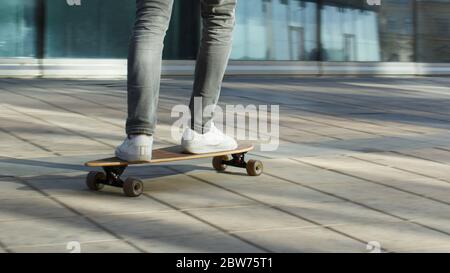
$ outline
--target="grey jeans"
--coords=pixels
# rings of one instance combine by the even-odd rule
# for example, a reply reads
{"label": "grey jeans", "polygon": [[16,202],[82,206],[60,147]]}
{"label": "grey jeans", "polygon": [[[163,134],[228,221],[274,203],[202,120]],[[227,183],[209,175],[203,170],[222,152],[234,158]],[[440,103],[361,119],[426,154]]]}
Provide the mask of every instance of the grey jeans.
{"label": "grey jeans", "polygon": [[[130,43],[128,58],[128,116],[126,124],[126,134],[153,134],[156,125],[157,115],[156,115],[160,85],[162,52],[164,39],[170,20],[173,4],[173,0],[136,0],[137,9],[135,23]],[[208,106],[216,106],[220,93],[221,86],[231,49],[232,33],[235,23],[235,12],[236,0],[201,0],[202,36],[196,64],[194,82],[190,105],[191,115],[191,128],[200,133],[207,131],[212,117],[201,115],[203,109]],[[200,97],[202,101],[201,105],[194,107],[194,97]]]}

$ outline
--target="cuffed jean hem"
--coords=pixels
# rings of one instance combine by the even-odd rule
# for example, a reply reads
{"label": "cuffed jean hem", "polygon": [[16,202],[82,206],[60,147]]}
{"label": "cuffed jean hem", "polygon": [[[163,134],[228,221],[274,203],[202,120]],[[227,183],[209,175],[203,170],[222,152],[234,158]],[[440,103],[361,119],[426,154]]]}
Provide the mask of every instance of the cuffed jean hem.
{"label": "cuffed jean hem", "polygon": [[143,134],[152,135],[154,134],[154,130],[151,130],[147,128],[137,127],[134,127],[130,128],[126,128],[126,131],[127,135],[134,135]]}

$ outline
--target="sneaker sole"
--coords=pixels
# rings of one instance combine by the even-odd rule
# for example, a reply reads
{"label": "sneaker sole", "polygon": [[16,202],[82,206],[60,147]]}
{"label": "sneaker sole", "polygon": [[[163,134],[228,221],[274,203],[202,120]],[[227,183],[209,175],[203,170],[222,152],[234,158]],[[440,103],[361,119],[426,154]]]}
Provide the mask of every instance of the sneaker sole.
{"label": "sneaker sole", "polygon": [[218,146],[212,147],[207,147],[203,146],[199,148],[185,147],[183,147],[184,151],[188,153],[195,154],[203,154],[219,152],[230,151],[237,149],[238,146],[237,145],[233,147],[222,147]]}

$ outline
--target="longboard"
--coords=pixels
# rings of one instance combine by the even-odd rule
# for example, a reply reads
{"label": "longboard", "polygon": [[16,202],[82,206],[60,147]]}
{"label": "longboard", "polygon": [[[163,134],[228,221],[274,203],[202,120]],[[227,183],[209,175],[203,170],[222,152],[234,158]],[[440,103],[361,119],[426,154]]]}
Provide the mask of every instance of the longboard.
{"label": "longboard", "polygon": [[165,148],[153,150],[151,161],[138,161],[130,162],[122,160],[116,157],[105,158],[86,162],[84,165],[88,167],[102,167],[105,172],[92,171],[87,175],[86,182],[87,187],[92,190],[97,191],[101,189],[106,185],[123,188],[125,195],[132,197],[140,196],[143,192],[143,182],[137,178],[129,177],[125,180],[121,180],[121,175],[129,165],[166,163],[175,161],[188,160],[213,157],[212,163],[213,168],[219,171],[224,171],[227,166],[232,166],[246,169],[249,176],[259,176],[263,171],[263,165],[261,161],[257,160],[245,160],[246,153],[254,149],[253,145],[240,143],[237,148],[233,150],[200,154],[192,154],[184,153],[181,146],[173,146]]}

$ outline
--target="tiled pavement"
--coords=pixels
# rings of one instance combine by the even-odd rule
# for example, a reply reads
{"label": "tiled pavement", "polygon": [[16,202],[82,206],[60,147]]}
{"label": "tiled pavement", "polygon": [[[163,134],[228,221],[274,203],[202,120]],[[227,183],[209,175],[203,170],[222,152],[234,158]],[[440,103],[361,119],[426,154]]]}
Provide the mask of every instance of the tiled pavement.
{"label": "tiled pavement", "polygon": [[[247,177],[241,170],[230,168],[230,173],[217,173],[210,167],[210,159],[129,168],[126,174],[144,178],[146,191],[140,198],[125,198],[120,189],[106,188],[100,192],[89,192],[83,183],[88,169],[82,166],[83,161],[108,155],[122,139],[125,113],[125,80],[76,80],[0,79],[0,252],[67,252],[67,242],[79,241],[84,252],[367,252],[367,242],[380,242],[383,252],[450,252],[450,78],[272,78],[232,77],[225,80],[221,104],[280,104],[280,148],[271,152],[254,151],[251,156],[265,161],[265,174],[259,177]],[[175,120],[169,116],[173,105],[187,103],[192,82],[190,78],[163,78],[160,102],[159,121],[156,145],[160,147],[174,143],[169,134],[169,125]]]}

